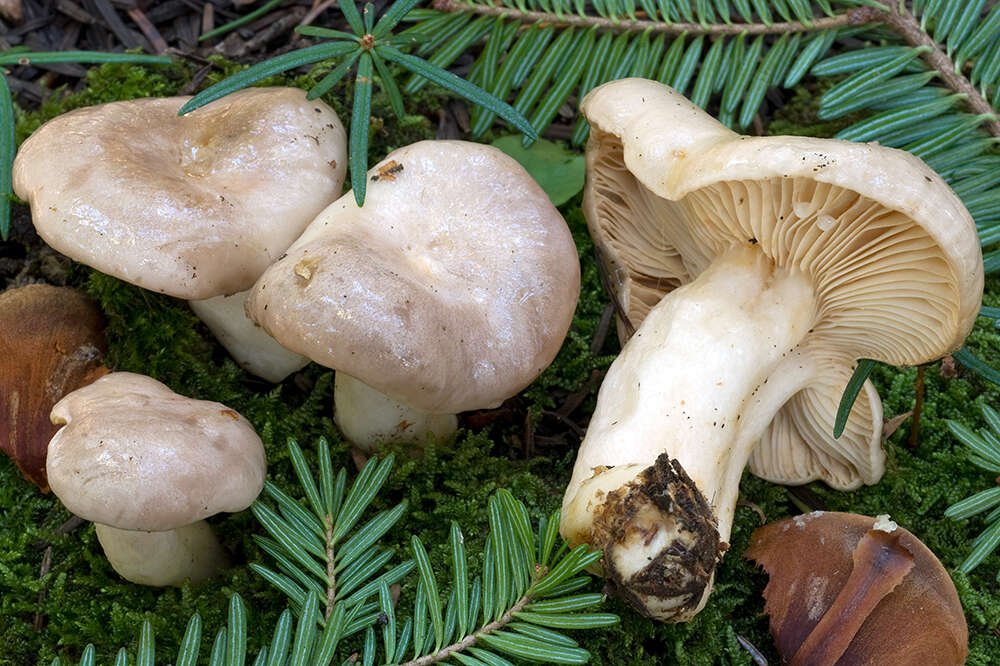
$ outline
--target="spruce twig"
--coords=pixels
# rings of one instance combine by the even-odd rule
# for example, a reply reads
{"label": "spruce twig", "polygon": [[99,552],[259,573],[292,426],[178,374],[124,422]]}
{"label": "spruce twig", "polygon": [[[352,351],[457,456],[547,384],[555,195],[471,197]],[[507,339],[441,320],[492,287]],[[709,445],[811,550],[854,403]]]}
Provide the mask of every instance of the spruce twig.
{"label": "spruce twig", "polygon": [[432,7],[436,10],[449,13],[464,13],[507,18],[525,23],[539,23],[560,27],[596,27],[602,30],[618,32],[642,32],[648,30],[653,33],[700,35],[739,35],[745,33],[749,35],[812,32],[825,29],[859,25],[877,20],[864,13],[858,8],[834,16],[817,18],[808,23],[797,21],[762,23],[717,23],[667,22],[660,20],[609,18],[588,15],[568,14],[560,16],[550,12],[523,10],[512,7],[466,3],[455,0],[435,0]]}
{"label": "spruce twig", "polygon": [[327,573],[326,606],[324,613],[324,619],[329,620],[330,616],[333,611],[336,600],[336,555],[334,537],[334,527],[333,520],[329,513],[325,515],[325,542],[327,565]]}
{"label": "spruce twig", "polygon": [[954,92],[965,96],[965,101],[973,113],[992,115],[994,119],[986,122],[982,125],[991,135],[1000,137],[1000,121],[995,118],[996,112],[980,92],[961,71],[957,71],[954,63],[939,43],[921,27],[920,21],[907,9],[891,2],[889,11],[884,11],[871,7],[862,7],[852,11],[857,17],[858,24],[877,22],[887,25],[905,39],[908,44],[915,47],[928,47],[920,56],[938,73],[942,83]]}

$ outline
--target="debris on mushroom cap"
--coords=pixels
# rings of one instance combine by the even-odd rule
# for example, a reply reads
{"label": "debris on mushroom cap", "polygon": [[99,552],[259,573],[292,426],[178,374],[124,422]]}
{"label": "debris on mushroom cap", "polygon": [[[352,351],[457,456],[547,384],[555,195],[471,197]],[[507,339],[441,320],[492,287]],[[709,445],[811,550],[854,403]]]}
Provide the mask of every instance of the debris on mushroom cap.
{"label": "debris on mushroom cap", "polygon": [[237,412],[219,403],[182,397],[151,377],[116,371],[66,396],[52,408],[52,422],[63,426],[49,444],[47,468],[51,488],[70,511],[83,518],[126,530],[166,531],[201,520],[216,513],[241,511],[250,505],[262,489],[266,470],[264,447],[250,424]]}
{"label": "debris on mushroom cap", "polygon": [[891,520],[889,514],[881,514],[875,517],[876,519],[872,529],[878,530],[889,533],[893,532],[898,528],[898,524],[894,521]]}
{"label": "debris on mushroom cap", "polygon": [[939,176],[912,154],[882,146],[804,137],[751,137],[737,135],[669,87],[643,79],[622,79],[597,88],[586,96],[581,106],[591,125],[584,211],[615,298],[633,331],[665,294],[699,276],[720,253],[738,244],[749,244],[782,268],[801,271],[812,280],[818,303],[817,322],[797,351],[818,369],[809,385],[791,397],[763,436],[748,462],[754,474],[779,483],[802,483],[819,478],[836,488],[848,489],[877,480],[885,462],[880,450],[881,403],[872,385],[867,382],[839,441],[830,435],[840,396],[857,358],[871,358],[899,366],[930,362],[960,346],[978,314],[983,282],[981,250],[974,223],[961,202]]}
{"label": "debris on mushroom cap", "polygon": [[5,405],[5,418],[0,418],[0,448],[13,459],[25,477],[47,493],[48,486],[45,470],[47,446],[58,428],[49,421],[49,414],[54,404],[66,394],[93,381],[108,371],[101,363],[106,351],[103,316],[94,303],[81,292],[73,288],[36,284],[8,290],[0,295],[0,337],[4,342],[4,358],[0,366],[0,404]]}
{"label": "debris on mushroom cap", "polygon": [[395,150],[372,169],[364,207],[359,209],[349,192],[319,215],[281,259],[264,272],[247,301],[248,313],[284,346],[354,377],[405,404],[434,413],[450,413],[495,405],[524,388],[553,360],[570,325],[579,291],[579,261],[569,229],[546,195],[517,162],[491,146],[455,141],[425,141]]}
{"label": "debris on mushroom cap", "polygon": [[916,664],[955,665],[964,663],[967,652],[968,635],[966,622],[954,584],[934,554],[908,530],[898,527],[890,532],[882,530],[875,518],[846,513],[816,512],[771,523],[754,531],[745,557],[764,567],[771,578],[764,592],[774,642],[783,659],[794,664],[866,664],[881,666]]}
{"label": "debris on mushroom cap", "polygon": [[346,163],[346,134],[336,114],[323,101],[307,101],[303,90],[291,88],[256,88],[236,92],[180,118],[176,113],[189,97],[123,101],[75,110],[47,122],[22,144],[13,167],[14,192],[30,202],[35,227],[46,242],[67,256],[136,285],[186,299],[202,299],[248,289],[268,264],[275,260],[319,211],[340,194]]}

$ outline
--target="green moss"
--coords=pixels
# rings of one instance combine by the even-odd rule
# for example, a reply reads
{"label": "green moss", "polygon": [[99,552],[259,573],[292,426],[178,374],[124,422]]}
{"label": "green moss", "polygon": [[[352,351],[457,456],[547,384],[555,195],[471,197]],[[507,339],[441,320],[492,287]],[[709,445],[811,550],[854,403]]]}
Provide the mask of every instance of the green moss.
{"label": "green moss", "polygon": [[[174,651],[191,612],[199,611],[205,623],[204,651],[216,630],[224,624],[227,596],[238,590],[249,605],[252,648],[284,607],[285,599],[246,567],[247,562],[271,563],[251,538],[262,531],[248,512],[214,520],[225,544],[233,551],[239,566],[203,585],[165,590],[137,587],[120,581],[102,557],[91,525],[65,534],[57,530],[70,516],[53,496],[43,496],[19,477],[9,460],[0,459],[0,617],[0,664],[48,663],[55,655],[77,660],[88,641],[96,644],[100,661],[107,664],[118,645],[134,647],[141,619],[152,620],[164,655]],[[446,539],[451,520],[461,523],[470,555],[480,551],[487,529],[486,499],[498,487],[509,487],[536,519],[558,507],[578,441],[555,442],[529,457],[524,446],[525,412],[540,428],[564,396],[590,387],[578,414],[590,414],[597,389],[590,376],[605,370],[618,346],[613,331],[596,354],[590,349],[606,304],[577,199],[563,208],[580,250],[583,273],[581,296],[569,338],[550,369],[514,401],[515,418],[502,417],[483,427],[462,431],[454,443],[429,445],[421,458],[397,449],[397,462],[379,507],[407,499],[410,511],[388,541],[403,553],[412,533],[420,537],[441,570],[448,571]],[[298,495],[285,449],[286,438],[297,437],[311,460],[313,443],[322,435],[332,443],[336,465],[351,468],[350,457],[330,418],[332,373],[314,365],[276,388],[244,374],[213,340],[183,302],[138,289],[82,267],[72,277],[95,297],[108,317],[109,362],[117,369],[149,374],[185,395],[222,401],[247,416],[265,439],[271,481]],[[940,517],[946,506],[994,483],[990,475],[966,462],[964,451],[942,425],[946,417],[980,428],[979,402],[1000,404],[998,388],[960,369],[958,378],[944,378],[936,365],[928,367],[919,447],[908,448],[905,426],[888,441],[889,470],[880,484],[844,494],[814,483],[809,486],[830,509],[889,514],[924,540],[952,572],[965,557],[972,539],[984,528],[980,518],[954,522]],[[607,606],[622,616],[622,625],[606,631],[582,633],[576,636],[601,664],[751,664],[735,637],[742,634],[776,663],[760,596],[767,578],[740,557],[760,519],[753,507],[740,505],[736,513],[729,554],[719,567],[715,591],[706,609],[689,625],[667,626],[650,623],[613,600]],[[20,138],[45,119],[70,108],[117,98],[173,94],[191,80],[193,68],[180,64],[160,69],[111,64],[91,71],[88,90],[49,103],[40,111],[19,115]],[[994,554],[968,576],[954,575],[970,625],[971,664],[1000,663],[1000,650],[992,630],[1000,623],[1000,601],[994,576],[1000,568],[1000,556]],[[396,124],[383,97],[376,96],[373,114],[385,122],[373,125],[372,161],[391,148],[432,134],[433,128],[421,112],[438,107],[442,93],[429,88],[407,101],[412,117]],[[787,490],[745,474],[740,496],[758,507],[769,521],[799,513]],[[875,375],[889,417],[912,408],[915,370],[878,369]],[[968,346],[992,365],[1000,367],[1000,335],[990,322],[981,319]],[[327,99],[346,118],[350,100],[342,86]],[[1000,284],[987,284],[986,304],[1000,305]],[[52,548],[49,573],[39,576],[47,548]],[[224,64],[206,83],[232,68]],[[477,572],[482,563],[473,555],[470,567]],[[413,590],[404,585],[404,603]]]}
{"label": "green moss", "polygon": [[818,79],[809,79],[794,89],[790,100],[775,111],[767,127],[766,135],[789,135],[819,137],[830,137],[866,116],[866,112],[855,112],[839,118],[828,120],[819,117],[819,101],[825,91],[837,83],[843,77],[826,77]]}

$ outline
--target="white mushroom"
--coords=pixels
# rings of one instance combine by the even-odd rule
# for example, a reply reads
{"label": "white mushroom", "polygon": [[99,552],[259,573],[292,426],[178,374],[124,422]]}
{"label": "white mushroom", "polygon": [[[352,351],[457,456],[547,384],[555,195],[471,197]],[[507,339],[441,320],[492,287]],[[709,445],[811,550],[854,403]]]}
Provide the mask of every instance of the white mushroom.
{"label": "white mushroom", "polygon": [[842,490],[877,481],[885,468],[880,442],[881,404],[870,383],[854,407],[843,438],[831,436],[837,405],[857,358],[869,358],[900,366],[931,361],[959,347],[973,325],[983,288],[982,258],[974,223],[955,194],[919,158],[881,146],[797,137],[747,137],[734,134],[670,88],[650,81],[630,79],[606,84],[587,95],[582,108],[591,125],[584,211],[624,315],[622,333],[635,329],[605,379],[563,503],[561,532],[572,543],[588,542],[604,551],[603,568],[614,586],[642,613],[671,622],[690,619],[706,602],[717,561],[727,547],[741,473],[748,462],[755,473],[775,482],[802,483],[819,478]]}
{"label": "white mushroom", "polygon": [[63,426],[49,443],[46,468],[51,489],[72,513],[96,523],[97,535],[113,568],[125,579],[144,585],[181,585],[186,578],[198,583],[227,565],[227,554],[204,519],[219,512],[236,512],[247,508],[262,490],[267,466],[262,443],[246,419],[223,404],[181,397],[156,380],[138,374],[114,372],[64,397],[52,408],[52,422]]}
{"label": "white mushroom", "polygon": [[456,412],[496,406],[528,385],[554,358],[570,325],[579,289],[579,263],[571,233],[546,195],[517,162],[490,146],[452,141],[428,141],[400,148],[372,169],[365,206],[359,209],[350,192],[326,209],[288,250],[286,257],[269,268],[256,284],[247,303],[249,315],[285,346],[336,370],[335,417],[344,434],[360,447],[370,449],[379,441],[424,439],[428,431],[441,438],[454,430]]}
{"label": "white mushroom", "polygon": [[282,348],[248,321],[243,311],[244,294],[269,264],[278,258],[316,214],[340,195],[346,166],[346,134],[334,111],[321,101],[306,101],[304,91],[291,88],[254,88],[235,93],[184,116],[176,116],[187,97],[124,101],[79,109],[53,119],[37,130],[20,148],[13,169],[13,190],[30,203],[35,227],[46,242],[69,257],[138,286],[192,301],[192,307],[242,365],[254,373],[276,382],[309,361]]}

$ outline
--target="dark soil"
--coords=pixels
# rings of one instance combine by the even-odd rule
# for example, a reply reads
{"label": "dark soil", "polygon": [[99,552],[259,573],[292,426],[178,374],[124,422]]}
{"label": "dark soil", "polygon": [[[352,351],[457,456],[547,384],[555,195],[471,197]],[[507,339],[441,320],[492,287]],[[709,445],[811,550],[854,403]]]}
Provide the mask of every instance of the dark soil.
{"label": "dark soil", "polygon": [[[199,41],[201,35],[249,13],[265,3],[249,3],[244,0],[49,0],[15,0],[21,7],[20,21],[0,12],[0,48],[25,47],[33,51],[88,50],[110,52],[139,49],[146,53],[174,55],[205,64],[208,56],[218,53],[238,62],[259,61],[301,45],[302,38],[294,32],[295,26],[314,23],[334,28],[344,19],[330,1],[290,0],[282,3],[262,16],[222,36]],[[64,85],[72,89],[80,84],[87,70],[81,65],[71,63],[16,67],[8,75],[8,83],[23,105],[37,104],[52,90]]]}

